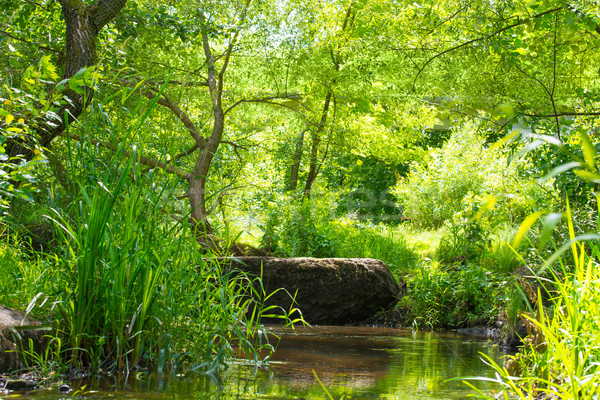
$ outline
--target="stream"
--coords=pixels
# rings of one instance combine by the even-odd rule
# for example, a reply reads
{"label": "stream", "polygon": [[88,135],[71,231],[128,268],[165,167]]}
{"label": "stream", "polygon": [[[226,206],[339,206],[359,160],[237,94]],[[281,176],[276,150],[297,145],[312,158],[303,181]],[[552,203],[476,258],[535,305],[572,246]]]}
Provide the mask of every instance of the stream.
{"label": "stream", "polygon": [[[460,382],[444,382],[450,378],[474,376],[493,376],[493,372],[480,358],[480,351],[499,361],[504,353],[486,340],[452,333],[420,332],[385,328],[332,326],[297,327],[295,332],[270,325],[270,330],[282,338],[269,366],[256,369],[241,362],[233,364],[219,379],[195,373],[175,375],[138,374],[129,378],[126,383],[105,382],[87,385],[83,390],[74,385],[75,392],[60,394],[56,387],[23,393],[0,393],[0,400],[11,398],[55,400],[76,398],[95,399],[213,399],[327,399],[327,393],[315,377],[313,370],[333,399],[434,399],[446,400],[466,398],[472,391]],[[483,382],[475,382],[478,387],[491,390],[492,386]]]}

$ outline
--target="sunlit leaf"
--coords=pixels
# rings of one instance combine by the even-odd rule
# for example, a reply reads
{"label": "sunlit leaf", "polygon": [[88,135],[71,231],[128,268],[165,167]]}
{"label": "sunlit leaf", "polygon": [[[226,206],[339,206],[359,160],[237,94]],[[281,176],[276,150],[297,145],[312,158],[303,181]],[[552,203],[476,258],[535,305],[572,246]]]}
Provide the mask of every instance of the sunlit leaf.
{"label": "sunlit leaf", "polygon": [[574,168],[581,166],[581,162],[569,162],[571,163],[566,163],[559,166],[553,169],[547,174],[538,180],[538,182],[543,183],[557,176]]}
{"label": "sunlit leaf", "polygon": [[542,211],[538,211],[526,217],[522,223],[518,231],[513,240],[512,247],[517,249],[519,245],[524,237],[533,225],[543,213]]}
{"label": "sunlit leaf", "polygon": [[585,170],[575,170],[574,173],[581,178],[595,183],[600,183],[600,176],[597,172],[593,172]]}
{"label": "sunlit leaf", "polygon": [[538,246],[538,250],[542,251],[541,250],[550,239],[552,235],[554,229],[558,223],[562,218],[562,213],[551,213],[544,218],[542,222],[542,232],[539,241]]}
{"label": "sunlit leaf", "polygon": [[584,156],[585,161],[587,165],[590,169],[594,169],[595,163],[595,157],[597,152],[595,146],[591,142],[589,137],[585,131],[581,131],[580,135]]}

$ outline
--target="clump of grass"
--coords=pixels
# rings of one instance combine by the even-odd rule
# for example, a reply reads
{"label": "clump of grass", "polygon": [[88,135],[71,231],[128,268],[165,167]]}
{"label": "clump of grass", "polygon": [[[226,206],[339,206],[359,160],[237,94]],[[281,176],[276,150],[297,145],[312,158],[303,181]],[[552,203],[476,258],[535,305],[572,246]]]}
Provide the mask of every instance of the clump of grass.
{"label": "clump of grass", "polygon": [[[552,277],[548,290],[552,296],[550,307],[544,307],[540,290],[537,294],[536,311],[521,315],[528,329],[528,335],[519,353],[505,366],[501,366],[488,359],[488,363],[497,371],[497,378],[493,380],[503,387],[503,398],[535,399],[544,398],[574,400],[598,398],[600,383],[600,304],[600,238],[597,234],[584,237],[590,242],[578,242],[575,236],[572,223],[568,221],[571,241],[561,248],[564,249],[570,246],[574,266],[558,253],[545,264]],[[478,391],[483,398],[500,398],[488,396]],[[557,261],[559,267],[553,267],[551,261]]]}
{"label": "clump of grass", "polygon": [[435,261],[422,261],[414,274],[408,278],[409,282],[407,295],[402,299],[400,305],[409,310],[410,315],[407,322],[412,322],[413,326],[434,329],[447,328],[456,328],[479,325],[488,325],[498,318],[504,304],[508,285],[504,277],[476,264],[445,266]]}
{"label": "clump of grass", "polygon": [[74,202],[74,213],[55,208],[47,214],[59,236],[59,248],[64,251],[55,257],[52,268],[60,277],[48,295],[52,308],[57,340],[50,341],[51,346],[61,342],[61,347],[44,353],[55,355],[72,368],[89,372],[130,370],[138,365],[156,366],[160,369],[184,367],[214,372],[235,354],[234,347],[239,347],[242,353],[256,361],[269,356],[273,349],[260,322],[262,312],[261,299],[268,295],[260,292],[261,284],[260,277],[249,277],[238,272],[224,272],[213,254],[199,251],[185,217],[176,222],[170,219],[163,199],[174,198],[167,184],[156,181],[152,171],[142,173],[135,161],[135,150],[125,163],[120,162],[118,153],[106,169],[97,169],[96,178],[78,182],[78,196]]}
{"label": "clump of grass", "polygon": [[341,218],[322,228],[327,234],[328,238],[338,244],[333,251],[333,257],[348,258],[372,258],[379,259],[385,262],[395,274],[403,274],[412,270],[417,261],[417,256],[403,234],[394,227],[381,224],[375,225]]}
{"label": "clump of grass", "polygon": [[52,271],[48,269],[46,263],[42,258],[30,253],[27,249],[26,245],[19,236],[6,229],[1,235],[0,248],[0,287],[0,304],[17,309],[25,309],[32,298],[38,293],[49,289],[48,283],[53,280]]}

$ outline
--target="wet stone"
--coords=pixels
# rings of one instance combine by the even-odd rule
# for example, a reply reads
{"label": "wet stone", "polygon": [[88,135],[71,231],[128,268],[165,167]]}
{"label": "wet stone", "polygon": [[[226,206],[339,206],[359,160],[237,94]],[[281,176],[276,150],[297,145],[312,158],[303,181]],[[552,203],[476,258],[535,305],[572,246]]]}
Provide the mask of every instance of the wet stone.
{"label": "wet stone", "polygon": [[10,379],[6,381],[4,389],[7,390],[13,390],[18,391],[35,389],[38,385],[36,381],[27,379]]}

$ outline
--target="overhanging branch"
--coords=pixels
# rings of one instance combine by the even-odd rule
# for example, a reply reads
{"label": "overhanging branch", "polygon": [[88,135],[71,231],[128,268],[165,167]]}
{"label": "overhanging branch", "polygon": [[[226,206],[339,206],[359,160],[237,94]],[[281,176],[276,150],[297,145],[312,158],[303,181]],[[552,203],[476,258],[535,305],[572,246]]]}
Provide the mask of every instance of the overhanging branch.
{"label": "overhanging branch", "polygon": [[565,9],[565,6],[552,9],[534,15],[529,18],[523,19],[517,18],[517,22],[513,23],[484,36],[478,37],[447,49],[435,55],[427,60],[418,71],[413,81],[412,86],[413,92],[415,89],[416,81],[427,66],[436,59],[446,54],[459,49],[491,38],[503,32],[521,25],[532,19],[540,18],[545,15],[550,14]]}
{"label": "overhanging branch", "polygon": [[[181,169],[161,161],[142,156],[138,152],[138,156],[136,161],[143,165],[162,169],[167,172],[178,176],[186,180],[190,180],[193,176],[191,173],[181,170]],[[118,146],[114,145],[110,143],[98,140],[93,138],[89,138],[90,142],[94,145],[100,146],[114,152],[118,152]],[[73,140],[80,141],[85,140],[80,136],[69,132],[68,137]],[[123,153],[125,157],[129,157],[132,153],[123,149]],[[63,132],[60,136],[66,137],[67,133]]]}

